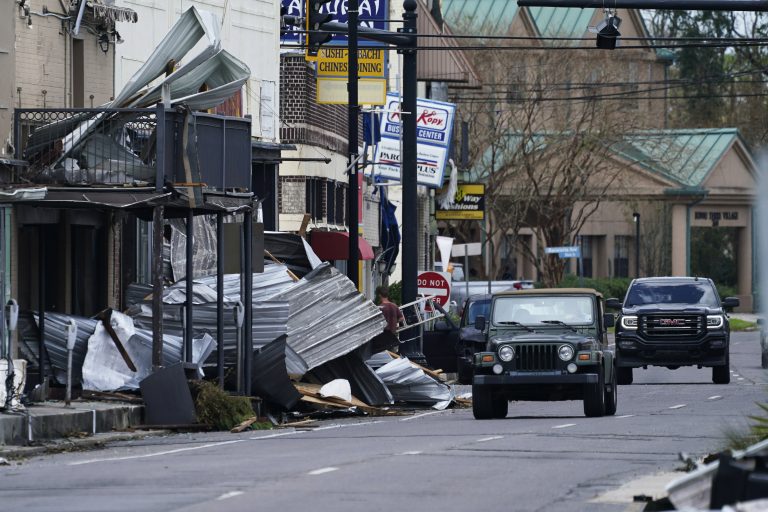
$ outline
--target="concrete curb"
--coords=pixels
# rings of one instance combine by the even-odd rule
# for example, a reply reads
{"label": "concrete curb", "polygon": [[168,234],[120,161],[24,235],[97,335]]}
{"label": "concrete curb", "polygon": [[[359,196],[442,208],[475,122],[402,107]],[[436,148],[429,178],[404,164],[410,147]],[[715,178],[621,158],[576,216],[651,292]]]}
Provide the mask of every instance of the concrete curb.
{"label": "concrete curb", "polygon": [[11,413],[0,413],[0,445],[27,445],[38,442],[71,437],[75,434],[84,433],[88,435],[126,430],[133,426],[142,424],[143,406],[123,403],[83,402],[78,401],[67,407],[61,402],[47,402],[43,404],[30,406],[22,411]]}
{"label": "concrete curb", "polygon": [[85,438],[65,438],[34,446],[0,446],[0,459],[6,459],[10,462],[42,455],[72,451],[81,451],[99,449],[108,443],[135,440],[172,434],[167,430],[143,430],[131,432],[117,432],[96,434]]}

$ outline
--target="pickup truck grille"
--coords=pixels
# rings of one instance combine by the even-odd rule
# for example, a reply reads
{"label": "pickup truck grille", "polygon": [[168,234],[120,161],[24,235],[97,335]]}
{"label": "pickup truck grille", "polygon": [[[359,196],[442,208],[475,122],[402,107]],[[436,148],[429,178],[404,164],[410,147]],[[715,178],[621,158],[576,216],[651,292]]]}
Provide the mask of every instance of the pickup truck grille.
{"label": "pickup truck grille", "polygon": [[553,371],[557,369],[558,362],[557,345],[549,344],[520,344],[515,346],[515,356],[516,370],[521,371]]}
{"label": "pickup truck grille", "polygon": [[659,314],[655,315],[640,316],[640,329],[648,338],[675,337],[694,337],[700,335],[704,329],[704,317],[699,315],[670,315]]}

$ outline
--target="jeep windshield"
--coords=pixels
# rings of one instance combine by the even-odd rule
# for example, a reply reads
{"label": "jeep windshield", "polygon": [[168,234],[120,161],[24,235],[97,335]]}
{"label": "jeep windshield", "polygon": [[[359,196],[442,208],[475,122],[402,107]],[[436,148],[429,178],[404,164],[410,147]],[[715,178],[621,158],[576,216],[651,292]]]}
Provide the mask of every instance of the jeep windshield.
{"label": "jeep windshield", "polygon": [[522,325],[537,325],[554,327],[558,325],[551,322],[557,320],[569,325],[583,325],[594,324],[594,310],[592,296],[569,296],[521,295],[515,296],[498,297],[494,300],[492,323],[501,327],[509,322],[516,322]]}
{"label": "jeep windshield", "polygon": [[720,305],[714,289],[708,282],[691,282],[669,283],[648,281],[650,282],[637,282],[630,288],[626,301],[625,307],[630,308],[644,305],[657,304],[669,304],[700,305],[715,308]]}

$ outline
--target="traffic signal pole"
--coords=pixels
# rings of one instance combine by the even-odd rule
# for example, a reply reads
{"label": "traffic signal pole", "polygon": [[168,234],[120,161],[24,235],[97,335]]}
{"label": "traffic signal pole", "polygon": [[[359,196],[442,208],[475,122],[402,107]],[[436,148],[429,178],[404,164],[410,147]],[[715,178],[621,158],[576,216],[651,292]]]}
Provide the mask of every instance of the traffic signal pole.
{"label": "traffic signal pole", "polygon": [[348,208],[348,218],[349,240],[347,267],[347,277],[354,283],[355,287],[359,286],[359,254],[358,235],[359,229],[358,150],[359,145],[358,136],[359,109],[358,100],[358,34],[359,0],[348,0],[348,129],[348,191],[349,195]]}
{"label": "traffic signal pole", "polygon": [[[403,194],[402,214],[403,222],[401,244],[402,266],[402,300],[404,304],[414,302],[417,296],[418,252],[417,141],[417,23],[417,0],[403,0],[403,28],[396,33],[383,30],[357,26],[359,0],[348,0],[348,24],[330,21],[314,24],[309,22],[307,30],[349,35],[348,85],[349,89],[349,151],[350,165],[357,159],[358,144],[357,41],[358,37],[396,46],[403,57],[403,101],[401,110],[403,145],[401,160],[401,179]],[[358,250],[357,165],[351,165],[349,179],[350,206],[349,217],[349,245],[348,275],[357,285]],[[402,352],[410,357],[422,358],[418,327],[402,332],[401,338],[409,341],[403,345]],[[316,8],[328,0],[310,0]]]}
{"label": "traffic signal pole", "polygon": [[[403,99],[401,112],[403,141],[401,159],[402,209],[402,244],[401,248],[402,260],[402,304],[413,303],[417,298],[418,256],[418,230],[420,226],[418,218],[417,173],[417,62],[416,39],[417,25],[416,0],[404,0],[403,27],[401,31],[411,37],[412,43],[410,47],[402,50],[403,60]],[[423,359],[418,326],[401,333],[401,339],[406,340],[401,348],[401,352],[411,358],[419,360]]]}

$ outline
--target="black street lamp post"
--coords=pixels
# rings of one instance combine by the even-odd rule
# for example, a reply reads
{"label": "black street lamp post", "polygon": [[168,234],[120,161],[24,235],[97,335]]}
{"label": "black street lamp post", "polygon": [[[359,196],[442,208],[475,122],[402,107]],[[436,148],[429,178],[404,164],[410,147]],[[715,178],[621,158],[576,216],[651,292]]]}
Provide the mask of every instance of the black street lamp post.
{"label": "black street lamp post", "polygon": [[634,211],[633,216],[633,220],[635,224],[635,277],[640,277],[640,213]]}

